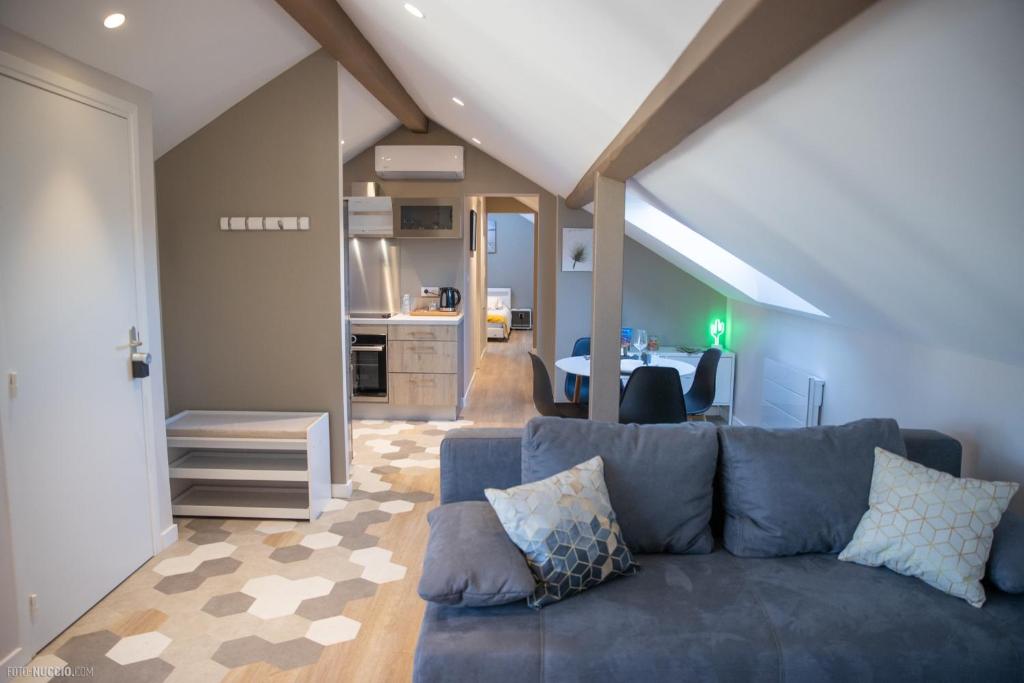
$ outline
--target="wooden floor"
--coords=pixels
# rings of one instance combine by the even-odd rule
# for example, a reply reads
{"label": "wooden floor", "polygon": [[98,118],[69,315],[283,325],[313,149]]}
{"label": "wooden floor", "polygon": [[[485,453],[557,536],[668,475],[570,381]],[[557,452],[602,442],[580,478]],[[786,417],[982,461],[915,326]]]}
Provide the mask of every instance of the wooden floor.
{"label": "wooden floor", "polygon": [[509,342],[488,342],[469,394],[468,405],[464,408],[461,418],[473,421],[475,426],[522,426],[538,414],[533,405],[532,396],[532,366],[528,353],[531,349],[532,333],[528,331],[513,331]]}
{"label": "wooden floor", "polygon": [[[414,422],[394,423],[355,422],[353,481],[363,495],[339,502],[317,522],[293,524],[287,532],[259,531],[259,520],[179,519],[183,538],[142,567],[33,659],[36,666],[97,665],[96,679],[140,683],[281,683],[410,681],[413,657],[425,604],[416,594],[428,535],[427,514],[439,504],[439,472],[436,453],[446,431],[461,425]],[[522,426],[536,414],[532,404],[531,333],[515,332],[508,343],[487,343],[461,419],[478,426]],[[231,607],[251,580],[260,577],[285,581],[316,580],[332,582],[335,590],[369,578],[375,585],[371,591],[359,585],[359,594],[345,601],[340,615],[318,616],[320,625],[342,617],[359,629],[347,637],[331,630],[326,643],[307,638],[312,621],[297,612],[269,617],[249,613],[246,605]],[[348,561],[357,546],[345,546],[348,529],[362,516],[368,524],[351,535],[364,535],[357,548],[390,553],[386,577]],[[121,662],[105,656],[114,643],[135,635],[156,648],[149,658]],[[204,549],[227,548],[231,556],[205,562],[184,574],[165,566]],[[316,537],[321,540],[330,529],[341,543],[305,547],[301,542]],[[404,465],[397,467],[385,456],[403,451]],[[305,553],[305,558],[287,559],[282,553]],[[373,493],[387,492],[385,498],[372,498]],[[334,524],[349,525],[342,532]]]}
{"label": "wooden floor", "polygon": [[[345,612],[361,622],[363,631],[356,647],[339,646],[315,666],[296,677],[285,673],[269,677],[270,681],[410,681],[412,676],[412,661],[425,604],[416,593],[429,529],[426,516],[433,504],[419,505],[410,513],[397,516],[387,523],[380,525],[380,545],[394,551],[394,561],[409,568],[405,580],[382,586],[373,598],[357,602],[359,611]],[[532,417],[537,415],[532,403],[532,368],[529,356],[532,340],[531,332],[518,331],[506,342],[488,342],[461,418],[474,422],[473,426],[522,427]],[[396,488],[431,492],[439,498],[439,476],[437,470],[392,475]],[[269,680],[255,671],[253,681]]]}

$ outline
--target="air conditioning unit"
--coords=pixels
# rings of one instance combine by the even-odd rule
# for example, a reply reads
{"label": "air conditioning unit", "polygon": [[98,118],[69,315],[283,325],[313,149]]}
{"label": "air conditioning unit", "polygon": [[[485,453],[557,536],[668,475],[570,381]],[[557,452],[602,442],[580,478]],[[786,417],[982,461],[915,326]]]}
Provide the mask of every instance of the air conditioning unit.
{"label": "air conditioning unit", "polygon": [[349,197],[345,199],[346,207],[346,232],[349,237],[393,237],[393,213],[391,197],[372,197]]}
{"label": "air conditioning unit", "polygon": [[414,145],[380,145],[375,147],[375,172],[381,179],[463,180],[464,176],[464,148],[460,146]]}

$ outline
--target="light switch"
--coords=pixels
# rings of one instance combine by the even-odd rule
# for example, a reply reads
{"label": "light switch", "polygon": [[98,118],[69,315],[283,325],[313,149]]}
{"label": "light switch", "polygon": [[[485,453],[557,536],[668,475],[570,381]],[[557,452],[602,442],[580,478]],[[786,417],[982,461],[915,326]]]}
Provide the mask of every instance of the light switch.
{"label": "light switch", "polygon": [[305,231],[309,230],[310,225],[309,221],[309,217],[299,217],[299,230]]}
{"label": "light switch", "polygon": [[230,230],[230,219],[227,217],[220,217],[220,230],[225,231]]}
{"label": "light switch", "polygon": [[263,217],[248,217],[246,221],[247,229],[250,230],[263,230]]}
{"label": "light switch", "polygon": [[231,230],[245,230],[245,217],[231,217],[229,223]]}
{"label": "light switch", "polygon": [[282,230],[282,219],[278,217],[265,217],[264,224],[265,230]]}
{"label": "light switch", "polygon": [[297,217],[285,217],[282,219],[283,223],[283,230],[298,230],[298,221]]}

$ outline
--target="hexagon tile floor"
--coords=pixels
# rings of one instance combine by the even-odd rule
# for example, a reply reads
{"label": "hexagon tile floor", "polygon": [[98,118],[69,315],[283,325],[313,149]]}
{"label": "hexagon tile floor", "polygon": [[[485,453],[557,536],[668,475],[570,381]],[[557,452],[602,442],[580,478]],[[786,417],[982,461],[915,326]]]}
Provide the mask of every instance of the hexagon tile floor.
{"label": "hexagon tile floor", "polygon": [[394,549],[380,543],[395,518],[412,513],[425,516],[435,503],[433,493],[409,485],[427,471],[436,481],[440,442],[447,431],[470,422],[354,422],[353,494],[350,499],[333,501],[317,522],[195,518],[178,518],[180,541],[147,563],[41,652],[29,667],[65,667],[91,672],[93,681],[134,683],[262,680],[291,671],[297,681],[334,647],[384,635],[368,632],[354,615],[366,612],[352,609],[359,601],[371,598],[386,584],[406,581],[407,567],[392,561]]}

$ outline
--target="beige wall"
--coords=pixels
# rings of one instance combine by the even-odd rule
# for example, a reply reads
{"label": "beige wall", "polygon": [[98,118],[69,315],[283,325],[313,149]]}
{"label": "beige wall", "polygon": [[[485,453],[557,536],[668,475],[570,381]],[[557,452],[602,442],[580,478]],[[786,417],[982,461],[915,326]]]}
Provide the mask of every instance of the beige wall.
{"label": "beige wall", "polygon": [[[134,104],[137,108],[139,144],[138,159],[141,184],[139,190],[143,238],[143,254],[145,274],[147,319],[138,322],[147,351],[153,354],[150,382],[152,397],[150,416],[153,422],[156,459],[154,466],[154,487],[151,493],[154,503],[154,524],[158,532],[168,531],[164,538],[173,540],[173,523],[171,515],[166,456],[166,439],[162,426],[165,415],[164,352],[162,344],[156,225],[154,199],[151,93],[61,54],[0,25],[0,50],[24,60],[31,64]],[[0,433],[0,662],[18,646],[17,596],[13,571],[10,521],[2,445]]]}
{"label": "beige wall", "polygon": [[[346,414],[342,359],[339,114],[337,63],[321,50],[277,77],[161,157],[155,164],[170,411],[209,409],[329,411],[332,429],[332,479],[340,484],[348,481],[344,423]],[[309,232],[221,232],[217,224],[220,216],[310,216]]]}
{"label": "beige wall", "polygon": [[[467,211],[475,209],[478,217],[476,227],[476,252],[468,252],[469,234],[465,236],[465,249],[469,256],[466,282],[467,290],[464,308],[466,315],[465,321],[466,369],[466,385],[463,390],[468,393],[469,385],[472,381],[472,375],[486,346],[486,291],[487,269],[486,242],[486,223],[485,200],[478,195],[467,198]],[[468,232],[469,223],[465,224]]]}
{"label": "beige wall", "polygon": [[[403,128],[398,129],[379,140],[376,144],[442,145],[462,145],[465,149],[465,179],[461,181],[390,181],[381,179],[374,173],[373,146],[345,163],[344,172],[346,182],[375,181],[381,184],[386,194],[398,197],[460,197],[499,195],[535,195],[539,196],[537,294],[538,304],[534,319],[537,326],[537,347],[550,368],[554,361],[555,317],[555,300],[557,256],[555,246],[556,197],[535,183],[496,160],[474,144],[467,142],[432,121],[428,134],[415,134]],[[466,270],[463,277],[463,288],[468,289],[470,271]]]}

